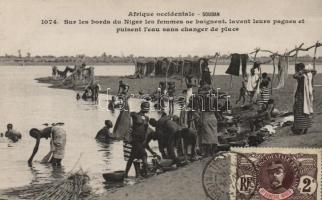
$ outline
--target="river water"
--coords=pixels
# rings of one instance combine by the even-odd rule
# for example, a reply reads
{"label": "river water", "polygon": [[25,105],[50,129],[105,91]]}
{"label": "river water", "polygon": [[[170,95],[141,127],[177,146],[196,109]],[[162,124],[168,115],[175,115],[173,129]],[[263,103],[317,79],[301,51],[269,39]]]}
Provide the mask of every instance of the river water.
{"label": "river water", "polygon": [[[10,143],[4,138],[0,138],[0,189],[22,186],[34,183],[40,183],[49,181],[60,177],[63,173],[58,173],[49,166],[38,163],[49,151],[49,140],[42,139],[39,150],[34,160],[33,168],[28,168],[27,161],[31,154],[36,141],[29,136],[29,129],[34,128],[41,129],[45,127],[43,123],[61,122],[65,123],[64,127],[67,132],[67,142],[65,158],[63,161],[63,166],[62,171],[66,173],[81,168],[89,174],[93,187],[102,192],[106,186],[102,177],[102,173],[118,170],[124,170],[126,162],[123,159],[122,142],[115,142],[109,145],[105,145],[97,143],[94,138],[97,132],[104,124],[104,120],[109,119],[115,122],[118,113],[113,114],[106,110],[107,99],[105,95],[100,95],[99,105],[81,101],[75,101],[76,92],[70,90],[54,89],[48,88],[48,84],[41,84],[34,80],[35,78],[49,76],[51,73],[51,67],[47,66],[28,66],[24,67],[8,66],[0,66],[0,83],[1,87],[0,104],[0,110],[1,114],[0,123],[0,132],[5,133],[7,123],[13,123],[15,129],[22,133],[22,140],[15,144]],[[129,75],[134,73],[134,66],[95,66],[95,75]],[[216,70],[216,74],[223,74],[228,66],[218,66]],[[133,99],[130,103],[132,110],[138,109],[139,101]],[[151,113],[150,116],[155,117],[157,113]],[[319,65],[318,70],[322,70]]]}
{"label": "river water", "polygon": [[[106,119],[111,119],[114,123],[118,113],[113,114],[106,110],[107,99],[105,95],[101,95],[99,105],[82,101],[75,101],[76,92],[70,90],[54,89],[48,88],[48,84],[43,84],[37,83],[34,79],[38,77],[44,77],[51,74],[51,68],[43,66],[27,66],[29,67],[0,66],[0,83],[1,87],[0,104],[1,117],[0,122],[0,132],[5,133],[7,123],[13,123],[15,129],[22,133],[22,140],[15,144],[10,143],[4,138],[0,138],[0,189],[22,186],[32,183],[39,183],[49,181],[59,177],[61,173],[58,173],[49,166],[38,163],[49,151],[49,140],[42,139],[39,150],[34,160],[33,168],[27,167],[27,161],[31,154],[36,141],[29,136],[29,129],[34,128],[42,129],[46,127],[42,123],[65,122],[64,127],[67,133],[67,142],[65,159],[63,161],[63,171],[66,173],[73,169],[76,170],[80,168],[88,172],[93,186],[99,189],[104,187],[102,173],[117,170],[123,170],[125,165],[123,158],[122,146],[122,142],[116,142],[110,145],[105,145],[97,143],[94,138],[98,130],[102,128]],[[132,73],[127,66],[110,66],[108,67],[98,66],[95,71],[97,75],[128,75]],[[132,99],[130,106],[135,110],[139,102]]]}

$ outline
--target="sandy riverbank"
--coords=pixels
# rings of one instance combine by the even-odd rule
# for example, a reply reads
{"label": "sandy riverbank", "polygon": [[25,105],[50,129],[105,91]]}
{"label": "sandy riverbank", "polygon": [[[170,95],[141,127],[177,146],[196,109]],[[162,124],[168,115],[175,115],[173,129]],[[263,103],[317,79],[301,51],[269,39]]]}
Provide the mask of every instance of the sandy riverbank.
{"label": "sandy riverbank", "polygon": [[[207,197],[202,186],[202,172],[210,158],[197,161],[185,167],[150,178],[141,183],[119,189],[113,192],[106,192],[97,199],[122,200],[126,199],[137,200],[149,199],[158,200],[184,200],[207,199]],[[321,132],[322,128],[322,115],[317,115],[315,118],[315,123],[307,135],[300,135],[302,136],[293,135],[289,127],[283,127],[280,131],[259,146],[270,147],[301,147],[322,148],[322,136]]]}
{"label": "sandy riverbank", "polygon": [[[141,183],[119,189],[113,192],[106,192],[97,199],[122,200],[126,199],[137,200],[149,199],[158,200],[184,200],[207,199],[207,197],[202,186],[202,172],[210,158],[199,161],[197,161],[185,167],[150,178]],[[315,117],[315,123],[307,135],[297,136],[292,134],[289,127],[283,127],[280,131],[259,146],[272,147],[301,147],[322,148],[322,137],[321,130],[322,114]]]}
{"label": "sandy riverbank", "polygon": [[203,189],[202,184],[202,172],[209,158],[198,161],[196,161],[189,165],[176,170],[177,171],[172,171],[152,177],[144,181],[144,182],[122,188],[114,192],[107,192],[101,195],[98,199],[121,200],[129,199],[134,200],[179,200],[179,199],[186,200],[206,199],[206,195]]}

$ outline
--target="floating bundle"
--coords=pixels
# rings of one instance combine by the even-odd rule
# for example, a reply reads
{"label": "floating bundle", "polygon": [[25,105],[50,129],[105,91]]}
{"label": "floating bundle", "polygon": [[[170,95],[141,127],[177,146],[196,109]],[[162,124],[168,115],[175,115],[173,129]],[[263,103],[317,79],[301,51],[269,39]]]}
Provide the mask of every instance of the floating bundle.
{"label": "floating bundle", "polygon": [[14,189],[6,193],[6,195],[11,196],[17,196],[22,199],[45,200],[75,200],[82,199],[86,197],[87,200],[90,195],[89,177],[85,172],[79,171],[61,180],[43,184],[39,184],[30,186],[20,189]]}

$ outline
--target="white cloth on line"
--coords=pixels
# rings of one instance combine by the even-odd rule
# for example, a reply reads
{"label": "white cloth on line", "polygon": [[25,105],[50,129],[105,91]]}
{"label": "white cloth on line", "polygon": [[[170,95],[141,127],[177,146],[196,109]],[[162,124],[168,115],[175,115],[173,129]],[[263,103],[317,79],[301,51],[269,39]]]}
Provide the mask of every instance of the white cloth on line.
{"label": "white cloth on line", "polygon": [[[313,74],[310,72],[306,73],[308,74],[304,74],[304,99],[303,112],[306,114],[312,114],[313,112],[313,86],[312,82],[313,78]],[[312,66],[311,65],[307,65],[305,69],[308,70],[312,70]]]}

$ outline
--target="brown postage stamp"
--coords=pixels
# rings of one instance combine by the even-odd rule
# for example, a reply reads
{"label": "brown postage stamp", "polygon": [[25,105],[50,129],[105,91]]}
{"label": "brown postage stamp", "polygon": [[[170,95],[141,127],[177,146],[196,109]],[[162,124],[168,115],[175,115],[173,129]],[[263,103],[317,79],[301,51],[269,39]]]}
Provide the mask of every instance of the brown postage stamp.
{"label": "brown postage stamp", "polygon": [[[212,199],[261,200],[281,200],[285,199],[294,200],[321,200],[321,184],[322,180],[321,175],[321,149],[306,149],[284,148],[233,148],[231,153],[222,154],[211,159],[204,170],[203,177],[203,186],[208,197]],[[225,170],[218,170],[226,165]]]}

